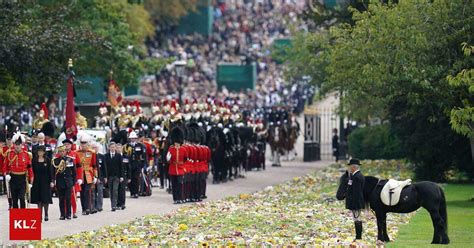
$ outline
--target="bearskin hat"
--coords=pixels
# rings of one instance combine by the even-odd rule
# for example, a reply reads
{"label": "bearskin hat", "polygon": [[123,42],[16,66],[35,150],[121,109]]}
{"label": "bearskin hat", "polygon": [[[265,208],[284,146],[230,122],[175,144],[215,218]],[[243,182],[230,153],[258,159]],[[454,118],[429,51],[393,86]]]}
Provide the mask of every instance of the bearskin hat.
{"label": "bearskin hat", "polygon": [[45,134],[45,136],[52,137],[54,136],[55,128],[52,122],[50,121],[44,123],[41,129],[41,132]]}
{"label": "bearskin hat", "polygon": [[5,130],[1,130],[0,133],[0,142],[6,142],[6,134]]}
{"label": "bearskin hat", "polygon": [[176,127],[172,129],[171,133],[171,137],[170,137],[172,142],[175,143],[183,144],[184,142],[184,135],[183,131],[180,127]]}

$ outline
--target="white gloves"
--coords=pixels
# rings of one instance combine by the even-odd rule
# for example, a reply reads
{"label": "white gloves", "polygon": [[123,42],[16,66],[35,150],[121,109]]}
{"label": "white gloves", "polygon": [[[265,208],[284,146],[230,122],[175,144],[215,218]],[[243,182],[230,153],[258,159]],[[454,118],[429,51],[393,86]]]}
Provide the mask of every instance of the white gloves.
{"label": "white gloves", "polygon": [[123,182],[124,178],[122,177],[120,177],[119,181],[122,182]]}
{"label": "white gloves", "polygon": [[93,184],[96,184],[97,183],[97,179],[98,178],[94,177],[93,182]]}
{"label": "white gloves", "polygon": [[9,182],[11,180],[11,176],[8,174],[5,176],[6,182]]}
{"label": "white gloves", "polygon": [[55,185],[52,181],[50,184],[51,189],[52,188],[54,188],[54,184]]}
{"label": "white gloves", "polygon": [[166,157],[167,161],[171,161],[170,160],[172,156],[170,152],[168,152]]}
{"label": "white gloves", "polygon": [[77,182],[77,184],[82,185],[83,182],[82,179],[78,179]]}

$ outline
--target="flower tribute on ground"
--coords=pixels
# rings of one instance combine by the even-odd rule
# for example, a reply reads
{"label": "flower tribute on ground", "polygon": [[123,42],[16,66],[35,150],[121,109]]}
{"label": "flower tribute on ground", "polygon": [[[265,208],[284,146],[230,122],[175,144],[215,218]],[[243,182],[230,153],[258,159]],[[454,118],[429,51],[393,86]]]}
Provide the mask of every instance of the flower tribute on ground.
{"label": "flower tribute on ground", "polygon": [[[334,200],[339,177],[346,168],[342,165],[335,165],[275,186],[270,186],[261,191],[250,194],[243,194],[217,201],[196,204],[180,208],[174,212],[163,216],[145,216],[123,225],[114,225],[57,239],[40,241],[32,244],[37,245],[70,246],[87,245],[97,246],[122,244],[129,245],[147,245],[158,246],[163,245],[206,246],[225,245],[232,246],[273,245],[350,245],[355,236],[352,217],[344,207],[344,202]],[[411,176],[410,170],[400,161],[365,161],[362,168],[364,175],[373,175],[383,178],[405,179]],[[364,213],[364,229],[362,246],[375,244],[377,231],[375,217],[370,210]],[[388,214],[387,222],[390,238],[395,240],[399,225],[408,222],[413,214]]]}

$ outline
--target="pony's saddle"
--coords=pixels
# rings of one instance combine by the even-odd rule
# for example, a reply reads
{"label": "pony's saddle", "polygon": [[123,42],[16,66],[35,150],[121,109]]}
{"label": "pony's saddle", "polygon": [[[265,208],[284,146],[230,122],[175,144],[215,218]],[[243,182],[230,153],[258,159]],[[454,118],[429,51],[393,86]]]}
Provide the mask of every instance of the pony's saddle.
{"label": "pony's saddle", "polygon": [[403,181],[399,181],[391,179],[389,179],[382,189],[380,197],[381,197],[381,199],[382,203],[388,206],[394,206],[398,204],[400,197],[402,189],[406,186],[411,184],[411,179],[408,179]]}

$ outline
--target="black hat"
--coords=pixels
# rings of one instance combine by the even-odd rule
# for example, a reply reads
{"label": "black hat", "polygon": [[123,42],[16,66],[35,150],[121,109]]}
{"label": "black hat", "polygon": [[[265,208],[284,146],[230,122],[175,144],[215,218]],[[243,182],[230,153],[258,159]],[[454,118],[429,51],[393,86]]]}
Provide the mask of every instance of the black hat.
{"label": "black hat", "polygon": [[30,137],[33,137],[38,135],[38,131],[34,129],[31,131]]}
{"label": "black hat", "polygon": [[350,159],[349,163],[346,165],[359,165],[360,167],[361,164],[359,160],[357,159],[353,159],[355,158],[351,159]]}
{"label": "black hat", "polygon": [[46,151],[46,149],[45,145],[38,145],[36,148],[36,152],[40,151],[38,150]]}
{"label": "black hat", "polygon": [[55,128],[54,124],[50,121],[44,123],[41,129],[41,133],[42,132],[46,135],[44,136],[52,137],[54,136]]}
{"label": "black hat", "polygon": [[64,144],[66,143],[73,144],[73,141],[70,139],[66,139],[61,142]]}
{"label": "black hat", "polygon": [[172,129],[171,133],[171,137],[172,142],[176,143],[180,143],[180,144],[184,143],[184,134],[181,128],[180,127],[176,127]]}

